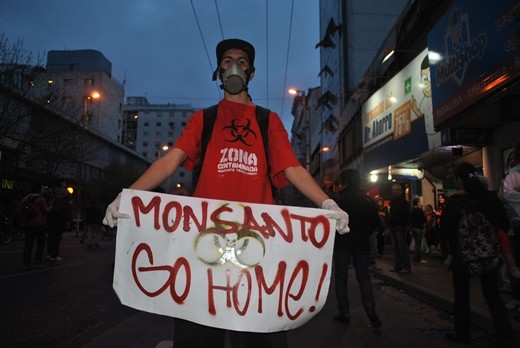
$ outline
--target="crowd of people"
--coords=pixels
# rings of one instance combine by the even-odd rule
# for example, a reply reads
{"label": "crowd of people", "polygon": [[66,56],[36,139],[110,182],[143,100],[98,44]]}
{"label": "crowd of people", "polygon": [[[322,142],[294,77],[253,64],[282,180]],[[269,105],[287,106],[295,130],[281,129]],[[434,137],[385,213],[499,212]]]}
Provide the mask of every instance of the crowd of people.
{"label": "crowd of people", "polygon": [[[62,181],[44,191],[40,185],[32,185],[30,193],[23,198],[18,213],[24,237],[23,264],[26,270],[42,268],[47,261],[52,263],[61,261],[60,248],[63,233],[67,230],[67,227],[72,227],[72,209],[65,182]],[[91,200],[83,215],[83,226],[79,240],[81,244],[87,243],[89,247],[100,246],[99,242],[102,236],[102,227],[103,212],[100,207],[96,205],[95,201]]]}
{"label": "crowd of people", "polygon": [[[450,340],[464,344],[472,344],[471,334],[470,281],[472,277],[479,278],[484,299],[487,304],[496,330],[498,347],[516,347],[515,337],[507,309],[520,308],[520,186],[520,142],[513,147],[508,159],[509,168],[497,192],[489,191],[487,178],[478,174],[474,166],[466,162],[459,163],[452,169],[457,191],[448,197],[439,194],[436,210],[431,203],[424,206],[420,198],[412,198],[412,207],[403,194],[403,187],[396,183],[392,186],[392,197],[387,207],[381,196],[372,205],[360,196],[359,184],[351,170],[347,170],[342,178],[342,185],[347,188],[339,193],[338,202],[340,207],[350,214],[350,234],[337,237],[334,253],[336,295],[338,302],[338,313],[333,319],[345,323],[349,322],[348,310],[349,304],[346,284],[350,259],[353,263],[361,293],[361,301],[374,328],[382,326],[375,313],[375,303],[368,273],[368,250],[372,249],[372,255],[381,256],[388,244],[394,252],[394,266],[389,272],[412,273],[412,264],[420,265],[428,263],[426,256],[446,264],[451,272],[454,292],[454,333],[447,336]],[[505,304],[500,290],[511,292],[513,300]],[[379,223],[373,223],[373,215],[379,213]]]}

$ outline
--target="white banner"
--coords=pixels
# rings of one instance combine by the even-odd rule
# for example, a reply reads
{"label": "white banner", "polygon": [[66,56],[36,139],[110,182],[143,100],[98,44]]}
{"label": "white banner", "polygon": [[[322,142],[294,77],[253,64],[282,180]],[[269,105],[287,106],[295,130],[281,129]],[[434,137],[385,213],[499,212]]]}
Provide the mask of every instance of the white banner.
{"label": "white banner", "polygon": [[114,289],[123,304],[140,310],[184,319],[208,326],[240,331],[267,332],[286,330],[301,326],[321,310],[325,302],[329,288],[335,228],[335,221],[326,218],[326,211],[319,209],[221,201],[132,190],[123,190],[120,211],[129,215],[130,219],[119,219],[118,224],[114,278]]}

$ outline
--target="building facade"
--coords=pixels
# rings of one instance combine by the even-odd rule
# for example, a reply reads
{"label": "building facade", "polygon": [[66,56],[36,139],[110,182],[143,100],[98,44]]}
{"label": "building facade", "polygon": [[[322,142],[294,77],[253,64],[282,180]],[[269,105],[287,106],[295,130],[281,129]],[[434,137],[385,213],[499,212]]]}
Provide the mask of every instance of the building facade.
{"label": "building facade", "polygon": [[[123,144],[142,156],[152,161],[158,159],[171,149],[180,135],[190,116],[196,110],[189,104],[150,104],[146,97],[128,97],[127,102],[124,106],[123,119]],[[184,170],[184,167],[180,167],[172,177],[162,185],[165,191],[171,193],[184,189],[188,192],[192,192],[192,178],[191,171]]]}
{"label": "building facade", "polygon": [[321,165],[324,175],[322,184],[330,190],[336,190],[342,163],[340,159],[340,152],[347,151],[347,156],[354,157],[358,152],[356,145],[360,140],[349,135],[349,144],[341,148],[339,140],[339,132],[345,129],[348,123],[350,100],[358,85],[364,83],[364,73],[376,55],[382,42],[388,34],[408,0],[388,1],[336,0],[320,0],[320,41],[315,46],[320,49],[320,64],[321,95],[317,103],[322,106],[321,123],[324,130],[321,143],[329,149],[323,156]]}
{"label": "building facade", "polygon": [[496,191],[507,167],[504,159],[518,139],[520,128],[520,63],[519,35],[520,31],[520,6],[517,0],[502,1],[500,5],[488,0],[476,2],[466,0],[435,2],[416,0],[407,3],[373,57],[360,82],[345,100],[346,104],[340,116],[339,136],[337,141],[339,164],[338,173],[347,168],[359,168],[364,175],[365,185],[372,195],[389,199],[391,184],[398,183],[403,186],[409,200],[417,196],[435,207],[440,194],[452,194],[456,189],[451,173],[454,166],[463,161],[473,164],[489,181],[489,188]]}
{"label": "building facade", "polygon": [[124,100],[124,86],[111,75],[112,64],[101,52],[94,50],[67,50],[63,51],[48,51],[46,70],[37,75],[36,93],[40,97],[46,99],[46,103],[54,110],[66,114],[72,121],[80,123],[91,131],[101,135],[114,142],[121,143],[122,121],[122,108]]}
{"label": "building facade", "polygon": [[[20,201],[27,193],[35,190],[44,193],[53,186],[64,181],[74,189],[74,193],[70,198],[71,207],[78,222],[82,219],[83,204],[87,201],[82,196],[96,197],[100,204],[108,204],[122,188],[127,186],[150,165],[151,161],[122,145],[120,141],[123,87],[110,77],[110,64],[99,52],[94,51],[91,62],[84,62],[73,53],[71,61],[49,57],[49,69],[39,66],[0,62],[0,209],[10,221],[16,223],[17,209]],[[111,167],[125,172],[112,173],[114,181],[107,180],[105,175]],[[100,94],[99,100],[91,97],[93,88]],[[96,56],[99,60],[99,65],[93,64]],[[62,66],[55,62],[67,62]]]}

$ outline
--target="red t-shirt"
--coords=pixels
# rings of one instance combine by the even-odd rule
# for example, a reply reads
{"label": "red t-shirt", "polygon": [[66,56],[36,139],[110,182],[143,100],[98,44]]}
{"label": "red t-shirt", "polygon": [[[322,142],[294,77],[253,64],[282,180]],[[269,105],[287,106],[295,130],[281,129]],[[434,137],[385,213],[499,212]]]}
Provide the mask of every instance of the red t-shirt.
{"label": "red t-shirt", "polygon": [[[213,132],[207,147],[203,166],[194,196],[206,198],[257,203],[273,203],[272,193],[269,180],[267,176],[267,167],[261,132],[256,119],[255,106],[238,103],[222,99],[219,103]],[[281,187],[288,183],[283,170],[288,167],[301,165],[294,154],[285,129],[278,115],[271,111],[269,118],[268,141],[270,157],[271,176],[273,184],[277,187]],[[199,110],[191,116],[175,146],[185,152],[188,158],[183,164],[186,169],[191,170],[200,161],[200,146],[203,124],[203,110]]]}

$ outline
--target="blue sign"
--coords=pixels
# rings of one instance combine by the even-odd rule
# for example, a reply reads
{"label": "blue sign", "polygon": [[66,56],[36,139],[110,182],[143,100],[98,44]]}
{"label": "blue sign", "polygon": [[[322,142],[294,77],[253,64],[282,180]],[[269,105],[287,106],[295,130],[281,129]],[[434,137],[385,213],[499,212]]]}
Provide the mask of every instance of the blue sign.
{"label": "blue sign", "polygon": [[520,75],[520,0],[502,0],[498,1],[488,0],[460,0],[455,2],[428,35],[428,46],[430,53],[439,53],[440,60],[434,62],[430,54],[430,63],[432,87],[432,101],[435,127],[439,125],[477,101],[506,82]]}

